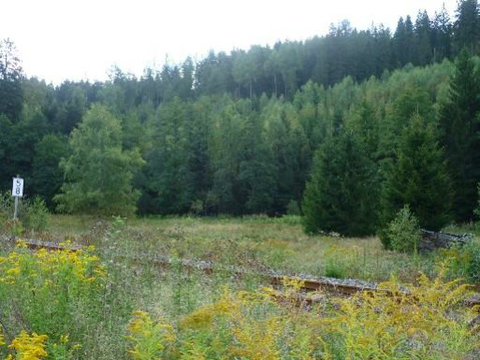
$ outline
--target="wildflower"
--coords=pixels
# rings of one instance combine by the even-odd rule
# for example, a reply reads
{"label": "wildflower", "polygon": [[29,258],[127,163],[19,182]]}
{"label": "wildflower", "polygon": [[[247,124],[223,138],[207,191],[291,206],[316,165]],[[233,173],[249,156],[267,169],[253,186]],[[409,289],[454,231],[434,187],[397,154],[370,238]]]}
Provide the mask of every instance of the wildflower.
{"label": "wildflower", "polygon": [[22,330],[20,335],[16,337],[8,347],[16,352],[18,360],[40,360],[46,358],[48,354],[45,349],[45,343],[49,337],[46,335],[38,335],[34,333],[30,336],[26,331]]}
{"label": "wildflower", "polygon": [[143,311],[137,311],[133,313],[134,317],[130,322],[128,326],[128,330],[131,335],[127,338],[135,345],[127,351],[132,355],[134,359],[154,359],[161,358],[168,345],[173,343],[175,340],[175,336],[173,331],[173,327],[162,318],[160,318],[155,321],[152,320],[149,314]]}

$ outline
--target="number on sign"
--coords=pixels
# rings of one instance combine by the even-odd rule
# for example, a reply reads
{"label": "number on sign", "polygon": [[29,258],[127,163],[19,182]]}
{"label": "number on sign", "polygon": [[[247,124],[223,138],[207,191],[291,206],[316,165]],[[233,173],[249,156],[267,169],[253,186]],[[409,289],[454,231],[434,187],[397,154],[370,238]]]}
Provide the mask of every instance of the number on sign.
{"label": "number on sign", "polygon": [[20,178],[14,178],[13,181],[12,196],[17,197],[23,197],[24,180]]}

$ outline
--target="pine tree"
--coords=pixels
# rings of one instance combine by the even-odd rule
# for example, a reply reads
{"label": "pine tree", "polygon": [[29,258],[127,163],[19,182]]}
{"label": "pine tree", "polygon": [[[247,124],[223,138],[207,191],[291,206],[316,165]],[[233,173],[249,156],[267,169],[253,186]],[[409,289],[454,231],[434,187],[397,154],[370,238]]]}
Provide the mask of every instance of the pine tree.
{"label": "pine tree", "polygon": [[360,105],[358,109],[349,123],[349,127],[357,134],[359,138],[364,144],[368,157],[373,160],[377,159],[378,153],[377,155],[380,137],[379,128],[379,124],[375,110],[371,104],[364,100]]}
{"label": "pine tree", "polygon": [[[407,204],[419,220],[420,226],[425,229],[438,231],[450,221],[451,199],[451,185],[443,152],[436,139],[434,126],[418,114],[414,114],[401,134],[396,152],[396,158],[390,166],[381,196],[381,205],[382,209],[381,220],[381,225],[384,229],[395,216]],[[389,248],[388,242],[383,243]],[[387,240],[382,236],[383,241]]]}
{"label": "pine tree", "polygon": [[394,34],[392,42],[393,42],[394,56],[394,62],[393,67],[400,67],[404,66],[407,62],[406,45],[406,34],[405,23],[403,17],[400,18],[397,24],[396,30]]}
{"label": "pine tree", "polygon": [[473,61],[470,57],[468,52],[465,48],[459,55],[455,63],[455,70],[450,82],[449,100],[441,108],[440,119],[443,131],[442,142],[445,148],[451,176],[454,184],[455,193],[454,204],[454,212],[458,221],[465,221],[472,219],[477,200],[476,184],[480,181],[480,170],[478,166],[480,162],[480,122],[478,118],[480,110],[480,74],[475,69]]}
{"label": "pine tree", "polygon": [[245,206],[247,211],[251,213],[270,213],[277,193],[277,180],[277,169],[274,163],[274,158],[272,152],[265,142],[261,119],[253,112],[246,120],[243,136],[243,151],[244,159],[240,162],[239,173],[239,180],[243,183],[247,193],[247,197]]}
{"label": "pine tree", "polygon": [[307,233],[317,233],[321,231],[336,232],[346,236],[363,236],[371,234],[375,231],[376,223],[376,188],[373,164],[366,155],[364,149],[353,133],[349,131],[345,131],[339,134],[331,136],[317,151],[311,178],[306,187],[302,207],[304,215],[304,228]]}
{"label": "pine tree", "polygon": [[476,53],[477,47],[479,43],[480,33],[480,8],[477,0],[460,0],[456,12],[455,33],[455,39],[457,47],[460,50],[466,47],[470,52],[472,54]]}
{"label": "pine tree", "polygon": [[432,26],[427,11],[423,11],[418,14],[414,29],[416,42],[417,54],[418,65],[422,66],[426,65],[430,63],[432,59]]}
{"label": "pine tree", "polygon": [[151,151],[147,154],[148,166],[146,170],[150,185],[148,191],[153,195],[153,211],[162,214],[175,213],[179,214],[188,212],[193,201],[194,184],[191,171],[188,166],[187,141],[186,135],[190,114],[190,105],[176,97],[171,101],[161,105],[153,122],[151,139],[152,147]]}
{"label": "pine tree", "polygon": [[433,43],[434,61],[441,61],[445,58],[450,58],[452,55],[452,28],[453,26],[450,20],[450,17],[446,9],[444,4],[441,11],[435,14],[435,17],[433,25]]}
{"label": "pine tree", "polygon": [[35,194],[39,195],[44,199],[46,204],[50,209],[54,208],[53,198],[60,190],[63,180],[63,175],[59,165],[61,158],[68,156],[68,143],[62,138],[52,134],[48,135],[44,136],[42,140],[36,144],[32,168],[32,183]]}
{"label": "pine tree", "polygon": [[207,206],[211,208],[214,212],[229,214],[240,214],[245,213],[246,190],[239,178],[239,165],[244,158],[243,144],[237,140],[242,138],[245,121],[244,117],[240,113],[231,99],[225,96],[224,100],[226,104],[223,107],[213,118],[213,124],[214,130],[212,136],[212,143],[210,149],[210,156],[212,160],[213,182],[211,190],[208,195]]}
{"label": "pine tree", "polygon": [[20,120],[24,97],[23,89],[21,83],[23,76],[23,72],[16,48],[13,42],[8,39],[0,41],[0,114],[4,114],[13,122]]}
{"label": "pine tree", "polygon": [[72,213],[90,213],[105,215],[129,215],[135,211],[139,192],[132,189],[132,180],[135,173],[143,163],[138,150],[126,151],[122,150],[122,135],[120,121],[116,118],[102,105],[94,105],[85,115],[78,128],[72,132],[69,142],[72,154],[67,158],[61,161],[60,165],[64,172],[65,181],[61,188],[62,193],[54,197],[58,205],[57,210]]}
{"label": "pine tree", "polygon": [[418,49],[416,45],[416,41],[414,31],[414,26],[410,15],[407,15],[405,22],[405,51],[406,63],[411,63],[414,65],[418,65]]}

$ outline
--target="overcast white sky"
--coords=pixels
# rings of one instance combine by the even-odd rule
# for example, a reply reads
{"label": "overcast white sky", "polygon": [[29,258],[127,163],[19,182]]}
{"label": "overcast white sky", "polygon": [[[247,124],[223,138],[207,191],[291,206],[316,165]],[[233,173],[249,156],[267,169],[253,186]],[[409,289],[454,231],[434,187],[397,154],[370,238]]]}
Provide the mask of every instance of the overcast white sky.
{"label": "overcast white sky", "polygon": [[394,30],[398,17],[409,14],[415,19],[419,9],[426,9],[431,16],[445,4],[452,16],[456,5],[456,0],[238,0],[170,0],[0,0],[0,38],[9,37],[16,43],[26,74],[58,83],[65,79],[106,79],[108,70],[115,64],[125,71],[140,75],[146,66],[163,65],[167,53],[171,62],[180,62],[188,56],[203,58],[210,49],[229,51],[235,48],[248,49],[251,44],[271,45],[278,40],[303,40],[313,36],[328,33],[329,25],[347,19],[358,29],[368,28],[372,22],[383,23]]}

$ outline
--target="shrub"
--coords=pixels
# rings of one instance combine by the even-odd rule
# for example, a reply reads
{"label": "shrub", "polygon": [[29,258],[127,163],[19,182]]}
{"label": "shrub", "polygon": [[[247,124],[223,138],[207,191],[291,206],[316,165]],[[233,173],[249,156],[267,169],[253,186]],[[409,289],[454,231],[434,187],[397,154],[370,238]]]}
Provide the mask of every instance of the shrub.
{"label": "shrub", "polygon": [[16,223],[13,223],[14,203],[14,199],[10,194],[10,192],[6,192],[0,195],[0,229],[8,235],[19,236],[23,233],[23,228],[39,231],[45,230],[48,226],[49,216],[49,212],[44,200],[37,196],[35,196],[32,200],[27,197],[22,198],[19,202],[17,215],[18,219]]}
{"label": "shrub", "polygon": [[345,278],[347,271],[346,267],[347,267],[348,256],[347,249],[340,247],[334,246],[330,246],[325,253],[325,276],[335,278]]}
{"label": "shrub", "polygon": [[477,191],[479,198],[477,205],[477,207],[474,211],[474,214],[478,217],[476,218],[480,218],[480,183],[478,183],[477,187]]}
{"label": "shrub", "polygon": [[27,212],[27,227],[34,230],[38,231],[42,231],[46,229],[48,225],[49,217],[49,213],[48,209],[44,200],[37,196],[35,196],[32,202],[29,204]]}
{"label": "shrub", "polygon": [[421,234],[418,221],[414,214],[410,210],[409,206],[407,205],[399,211],[393,221],[391,221],[382,237],[387,238],[382,241],[388,244],[392,249],[401,252],[417,252],[418,246],[421,239]]}
{"label": "shrub", "polygon": [[468,254],[468,263],[466,271],[467,279],[472,282],[479,283],[480,281],[480,243],[472,241],[465,245],[465,249]]}
{"label": "shrub", "polygon": [[297,216],[301,215],[301,210],[298,201],[291,199],[287,206],[287,210],[286,214],[289,215]]}

